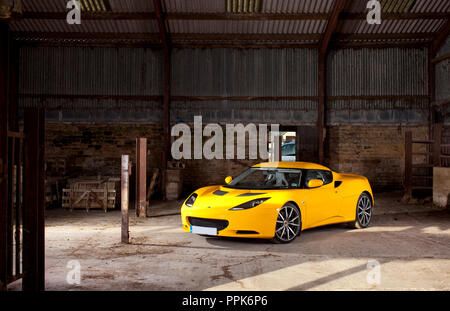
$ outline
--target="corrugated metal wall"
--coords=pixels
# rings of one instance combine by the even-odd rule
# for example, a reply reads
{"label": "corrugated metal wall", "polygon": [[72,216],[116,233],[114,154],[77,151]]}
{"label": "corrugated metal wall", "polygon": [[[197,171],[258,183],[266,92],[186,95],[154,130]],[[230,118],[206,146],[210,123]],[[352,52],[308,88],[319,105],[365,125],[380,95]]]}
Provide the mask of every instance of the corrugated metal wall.
{"label": "corrugated metal wall", "polygon": [[212,49],[177,49],[173,51],[172,90],[173,95],[212,96],[317,96],[317,51],[310,49]]}
{"label": "corrugated metal wall", "polygon": [[[173,50],[172,81],[172,95],[179,97],[172,101],[171,117],[173,121],[191,122],[194,115],[202,115],[205,122],[245,122],[278,123],[286,125],[314,125],[317,117],[317,52],[313,49],[218,49],[177,49]],[[426,124],[428,119],[427,78],[427,49],[368,49],[331,50],[328,60],[328,86],[327,123],[331,125],[348,124],[370,124],[383,125],[406,124]],[[163,58],[162,51],[142,48],[42,47],[22,47],[20,51],[20,93],[40,95],[147,96],[162,96]],[[162,120],[162,105],[159,101],[139,99],[83,98],[79,99],[53,98],[45,101],[46,106],[52,108],[48,115],[50,120],[71,121],[124,121],[155,123]],[[438,99],[449,95],[449,82],[448,62],[437,69]],[[268,99],[253,101],[224,100],[219,98],[204,101],[193,99],[180,99],[180,96],[229,97],[269,97]],[[42,97],[22,97],[19,103],[23,106],[42,104]],[[386,96],[386,99],[348,99],[347,96]],[[302,97],[306,98],[275,101],[271,97]],[[410,96],[406,99],[391,99],[390,96]]]}
{"label": "corrugated metal wall", "polygon": [[[317,51],[310,49],[176,49],[173,53],[172,80],[172,96],[210,96],[233,97],[317,97]],[[204,119],[213,122],[282,122],[286,124],[295,124],[302,123],[315,124],[317,116],[317,104],[314,100],[252,101],[232,101],[182,102],[176,101],[172,103],[172,116],[173,120],[181,119],[186,122],[191,122],[194,115],[202,114]]]}
{"label": "corrugated metal wall", "polygon": [[[339,98],[327,102],[328,123],[334,125],[351,123],[356,124],[426,124],[428,117],[428,99],[424,97],[428,92],[428,58],[427,49],[408,49],[391,48],[387,49],[352,49],[332,50],[328,58],[327,91],[327,96]],[[385,99],[370,100],[358,98],[350,100],[344,98],[357,96],[385,96]],[[411,96],[407,99],[399,99],[394,96]]]}
{"label": "corrugated metal wall", "polygon": [[163,59],[162,52],[148,49],[71,47],[23,47],[20,54],[21,74],[20,92],[31,94],[111,95],[162,95],[162,65]]}
{"label": "corrugated metal wall", "polygon": [[[161,106],[159,102],[139,100],[130,100],[103,98],[99,96],[149,96],[162,95],[163,59],[162,51],[150,49],[74,47],[30,47],[26,46],[20,48],[20,65],[19,80],[20,106],[24,107],[42,104],[51,109],[47,115],[50,120],[79,121],[108,121],[149,120],[157,122],[161,119]],[[86,98],[55,98],[55,96],[75,95]],[[34,99],[31,95],[37,95]],[[45,95],[51,96],[45,99]]]}
{"label": "corrugated metal wall", "polygon": [[[435,71],[436,77],[435,76],[436,90],[436,101],[450,101],[450,59],[446,59],[436,63]],[[450,36],[444,45],[437,54],[437,57],[439,57],[450,53]],[[450,105],[446,105],[442,111],[444,115],[444,123],[450,127]]]}

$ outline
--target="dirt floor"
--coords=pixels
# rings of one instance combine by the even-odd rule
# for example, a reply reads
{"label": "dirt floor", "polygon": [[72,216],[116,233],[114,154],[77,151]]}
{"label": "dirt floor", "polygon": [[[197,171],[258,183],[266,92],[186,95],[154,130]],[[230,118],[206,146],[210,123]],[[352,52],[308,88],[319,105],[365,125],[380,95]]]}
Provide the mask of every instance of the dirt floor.
{"label": "dirt floor", "polygon": [[[46,227],[46,290],[378,290],[450,290],[450,210],[436,210],[428,203],[420,202],[410,205],[400,203],[401,193],[387,193],[375,195],[375,213],[371,227],[364,230],[352,230],[343,225],[334,225],[305,231],[292,244],[280,245],[263,240],[219,238],[207,238],[182,232],[179,211],[180,202],[157,203],[152,206],[151,217],[142,220],[131,216],[131,245],[120,244],[120,212],[81,211],[47,210]],[[70,262],[74,260],[80,264],[80,284],[68,284],[67,277],[75,266]],[[12,290],[20,288],[20,281],[11,286]]]}

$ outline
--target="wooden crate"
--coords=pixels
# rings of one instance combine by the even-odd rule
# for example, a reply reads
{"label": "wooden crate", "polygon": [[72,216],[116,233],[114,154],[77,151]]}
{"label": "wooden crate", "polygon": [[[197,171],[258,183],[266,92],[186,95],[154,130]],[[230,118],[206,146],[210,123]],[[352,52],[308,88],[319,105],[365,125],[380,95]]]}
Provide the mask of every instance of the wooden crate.
{"label": "wooden crate", "polygon": [[102,180],[91,180],[87,179],[83,180],[80,179],[70,180],[68,189],[63,189],[62,206],[63,208],[67,208],[71,210],[79,208],[83,208],[88,211],[91,209],[103,209],[105,212],[109,209],[114,209],[116,204],[116,190],[117,178],[109,178]]}

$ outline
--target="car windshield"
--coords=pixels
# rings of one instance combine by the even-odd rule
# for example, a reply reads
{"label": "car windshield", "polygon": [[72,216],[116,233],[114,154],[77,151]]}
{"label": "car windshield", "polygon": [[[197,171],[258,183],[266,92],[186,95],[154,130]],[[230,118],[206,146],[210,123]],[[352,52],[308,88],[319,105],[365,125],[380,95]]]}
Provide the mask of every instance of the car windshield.
{"label": "car windshield", "polygon": [[233,179],[226,187],[240,189],[288,189],[299,188],[301,181],[302,171],[298,169],[280,168],[250,168]]}

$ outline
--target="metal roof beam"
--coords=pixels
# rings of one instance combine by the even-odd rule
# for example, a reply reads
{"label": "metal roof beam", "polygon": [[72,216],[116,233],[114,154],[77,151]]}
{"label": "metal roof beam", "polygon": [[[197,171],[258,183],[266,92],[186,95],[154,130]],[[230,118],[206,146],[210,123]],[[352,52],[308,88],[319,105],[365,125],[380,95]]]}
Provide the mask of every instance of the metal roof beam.
{"label": "metal roof beam", "polygon": [[[253,13],[241,14],[219,13],[163,13],[164,20],[252,20],[256,21],[261,20],[329,20],[330,15],[326,13]],[[156,19],[155,12],[98,12],[94,13],[88,12],[82,12],[82,19],[87,20],[141,20]],[[447,19],[449,13],[382,13],[382,20],[428,20]],[[67,15],[65,12],[24,12],[21,18],[30,19],[61,19],[65,20]],[[341,20],[366,20],[367,13],[351,13],[341,12],[339,18]]]}
{"label": "metal roof beam", "polygon": [[[276,44],[282,41],[287,44],[304,44],[298,41],[321,41],[322,47],[324,43],[322,34],[243,34],[239,33],[235,34],[231,33],[220,34],[210,33],[176,33],[170,35],[171,41],[177,44],[190,42],[191,44],[200,43],[225,43],[238,44],[244,42]],[[159,42],[163,37],[158,33],[105,33],[61,32],[12,32],[13,36],[23,41],[30,40],[60,39],[75,40],[100,40],[145,41],[155,41]],[[390,43],[394,44],[398,41],[414,40],[429,41],[436,37],[434,33],[402,33],[374,34],[343,34],[335,33],[333,38],[330,38],[328,42],[339,44],[347,42],[352,42],[355,44],[374,43],[372,44]],[[166,39],[166,44],[170,45],[169,39]],[[386,41],[382,43],[382,40],[388,40],[392,42]],[[305,44],[311,44],[311,42],[305,42]],[[397,42],[401,44],[407,42]]]}

